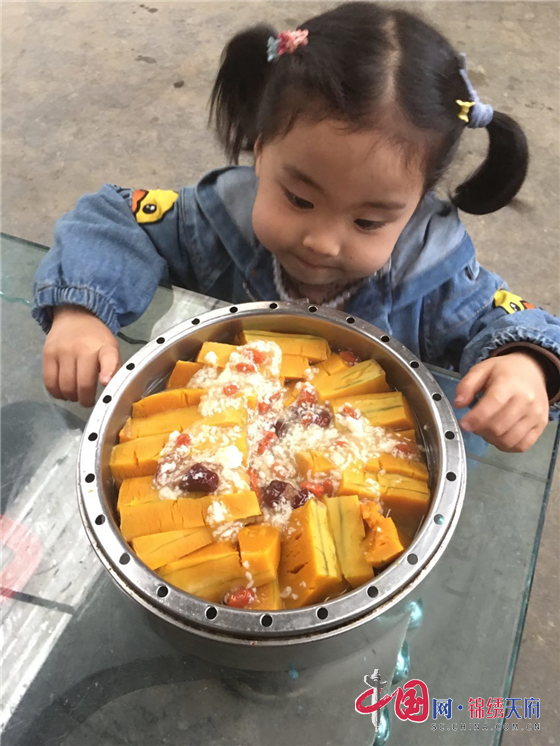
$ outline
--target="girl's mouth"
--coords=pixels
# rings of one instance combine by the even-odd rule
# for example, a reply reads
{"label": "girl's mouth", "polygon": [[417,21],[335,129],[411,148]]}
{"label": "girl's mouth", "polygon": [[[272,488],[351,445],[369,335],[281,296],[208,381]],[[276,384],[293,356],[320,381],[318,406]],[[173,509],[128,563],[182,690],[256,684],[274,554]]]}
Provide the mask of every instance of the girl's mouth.
{"label": "girl's mouth", "polygon": [[309,269],[318,270],[332,270],[336,268],[326,265],[316,263],[312,263],[294,254],[292,256],[301,264],[305,267]]}

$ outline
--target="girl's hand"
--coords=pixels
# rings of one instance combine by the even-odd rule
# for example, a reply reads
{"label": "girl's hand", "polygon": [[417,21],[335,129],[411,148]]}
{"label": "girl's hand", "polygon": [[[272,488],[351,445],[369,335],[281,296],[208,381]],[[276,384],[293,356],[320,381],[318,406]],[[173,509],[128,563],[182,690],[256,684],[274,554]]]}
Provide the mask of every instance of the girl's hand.
{"label": "girl's hand", "polygon": [[484,389],[484,395],[476,405],[459,423],[465,431],[472,431],[503,451],[523,452],[531,448],[543,431],[548,421],[549,405],[544,372],[540,364],[530,355],[519,351],[488,359],[474,366],[458,385],[454,406],[461,407],[469,405],[477,393]]}
{"label": "girl's hand", "polygon": [[121,364],[117,339],[103,322],[90,312],[81,307],[68,305],[55,308],[53,322],[44,347],[43,358],[44,383],[50,394],[56,398],[79,402],[83,407],[90,407],[94,405],[98,378],[101,385],[106,385],[114,375]]}

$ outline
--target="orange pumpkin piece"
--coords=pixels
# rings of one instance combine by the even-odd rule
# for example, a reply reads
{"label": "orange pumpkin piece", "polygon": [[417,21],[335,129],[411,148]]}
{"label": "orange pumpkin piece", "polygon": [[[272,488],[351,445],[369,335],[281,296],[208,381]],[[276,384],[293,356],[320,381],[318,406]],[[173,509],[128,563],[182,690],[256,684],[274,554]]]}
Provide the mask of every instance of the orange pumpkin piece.
{"label": "orange pumpkin piece", "polygon": [[168,437],[167,433],[140,438],[119,444],[112,449],[110,460],[110,466],[113,477],[118,483],[127,478],[153,475],[156,471],[161,451],[167,443]]}
{"label": "orange pumpkin piece", "polygon": [[382,500],[385,507],[391,510],[391,515],[399,525],[405,526],[409,529],[415,529],[424,515],[428,510],[430,502],[430,490],[425,482],[395,474],[385,474],[378,476]]}
{"label": "orange pumpkin piece", "polygon": [[348,397],[356,397],[381,392],[385,392],[389,390],[386,380],[385,373],[381,366],[373,360],[367,360],[328,376],[314,381],[321,402],[328,400],[332,401],[344,398],[337,404],[341,405],[352,400]]}
{"label": "orange pumpkin piece", "polygon": [[202,415],[198,412],[198,406],[194,406],[181,408],[160,413],[146,417],[133,418],[129,417],[119,434],[119,442],[127,442],[134,439],[159,434],[169,434],[176,430],[182,432],[191,426],[196,422],[202,419]]}
{"label": "orange pumpkin piece", "polygon": [[380,518],[383,518],[382,508],[379,503],[374,500],[368,500],[360,503],[361,514],[363,519],[369,527],[373,529],[378,525]]}
{"label": "orange pumpkin piece", "polygon": [[137,555],[149,568],[154,570],[178,559],[212,542],[212,535],[207,528],[202,527],[194,529],[172,531],[142,536],[132,539],[132,547]]}
{"label": "orange pumpkin piece", "polygon": [[200,350],[196,359],[200,364],[211,364],[218,368],[224,368],[228,362],[232,352],[236,351],[237,347],[235,345],[213,342],[204,342]]}
{"label": "orange pumpkin piece", "polygon": [[282,356],[280,372],[281,377],[285,379],[296,379],[303,380],[305,377],[305,370],[309,368],[309,359],[305,357],[297,355],[289,355],[287,354]]}
{"label": "orange pumpkin piece", "polygon": [[378,521],[374,528],[369,529],[366,536],[366,546],[365,555],[366,561],[376,569],[380,569],[394,560],[403,552],[403,546],[399,538],[396,526],[392,518],[385,518],[381,517]]}
{"label": "orange pumpkin piece", "polygon": [[147,476],[124,479],[119,489],[117,505],[117,510],[120,512],[123,507],[142,503],[159,501],[160,499],[158,490],[153,487],[153,480],[152,476]]}
{"label": "orange pumpkin piece", "polygon": [[255,492],[249,490],[234,493],[215,495],[209,495],[204,506],[203,511],[205,521],[209,526],[213,526],[228,522],[257,516],[261,514],[260,506]]}
{"label": "orange pumpkin piece", "polygon": [[256,588],[255,597],[253,601],[248,608],[254,610],[258,610],[262,611],[269,610],[279,610],[283,608],[283,603],[280,594],[280,590],[277,578]]}
{"label": "orange pumpkin piece", "polygon": [[381,468],[387,474],[397,474],[428,483],[429,475],[426,465],[421,462],[412,460],[395,457],[391,454],[383,453],[379,459]]}
{"label": "orange pumpkin piece", "polygon": [[207,393],[205,389],[199,389],[179,388],[165,390],[148,396],[134,403],[132,409],[132,418],[145,417],[169,410],[171,410],[198,405],[202,396]]}
{"label": "orange pumpkin piece", "polygon": [[[348,404],[353,408],[359,410],[369,421],[373,426],[390,428],[394,430],[414,427],[414,417],[406,399],[401,392],[384,392],[380,393],[373,393],[367,396],[351,396],[339,401],[332,401],[331,406],[336,413],[344,404]],[[349,370],[354,370],[360,366],[355,366]]]}
{"label": "orange pumpkin piece", "polygon": [[279,529],[270,525],[262,524],[254,524],[242,528],[238,535],[239,547],[242,563],[246,570],[254,576],[270,576],[269,581],[277,578],[277,572],[280,559],[281,542]]}
{"label": "orange pumpkin piece", "polygon": [[130,504],[122,507],[120,513],[121,521],[120,526],[122,534],[126,541],[130,541],[136,537],[169,531],[200,528],[205,526],[203,509],[207,503],[207,498],[180,498],[176,500],[162,500],[134,505]]}
{"label": "orange pumpkin piece", "polygon": [[245,586],[247,582],[237,549],[231,544],[227,542],[215,542],[159,569],[159,574],[169,583],[191,594],[212,602],[219,602],[227,592]]}
{"label": "orange pumpkin piece", "polygon": [[197,372],[204,366],[200,363],[189,361],[177,361],[175,366],[168,381],[166,388],[169,389],[182,387],[186,387],[193,376]]}
{"label": "orange pumpkin piece", "polygon": [[330,531],[326,507],[310,498],[303,506],[292,511],[283,542],[278,577],[285,608],[297,608],[322,601],[327,596],[336,595],[346,587],[340,568],[332,535]]}

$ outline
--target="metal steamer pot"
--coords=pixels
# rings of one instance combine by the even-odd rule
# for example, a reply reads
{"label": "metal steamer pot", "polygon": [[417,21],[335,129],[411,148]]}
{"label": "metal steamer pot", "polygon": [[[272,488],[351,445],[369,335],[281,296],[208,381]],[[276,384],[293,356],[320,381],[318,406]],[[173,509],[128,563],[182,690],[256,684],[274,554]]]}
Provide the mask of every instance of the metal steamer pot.
{"label": "metal steamer pot", "polygon": [[[86,532],[97,554],[119,588],[148,614],[151,624],[177,646],[200,657],[228,666],[256,670],[285,670],[291,666],[306,667],[341,658],[375,642],[405,614],[409,594],[439,561],[457,523],[465,492],[466,460],[462,436],[450,405],[431,373],[410,351],[375,327],[338,311],[292,303],[248,303],[215,310],[179,324],[141,349],[115,376],[96,405],[84,431],[78,462],[79,507]],[[384,367],[390,385],[406,394],[417,419],[417,429],[426,451],[432,497],[431,507],[408,550],[368,584],[322,604],[300,609],[269,612],[250,611],[212,604],[169,585],[137,559],[119,531],[116,513],[117,491],[108,468],[111,451],[135,401],[164,387],[177,359],[194,359],[203,341],[231,342],[243,328],[310,334],[326,338],[334,349],[350,349],[363,359],[374,358]]]}

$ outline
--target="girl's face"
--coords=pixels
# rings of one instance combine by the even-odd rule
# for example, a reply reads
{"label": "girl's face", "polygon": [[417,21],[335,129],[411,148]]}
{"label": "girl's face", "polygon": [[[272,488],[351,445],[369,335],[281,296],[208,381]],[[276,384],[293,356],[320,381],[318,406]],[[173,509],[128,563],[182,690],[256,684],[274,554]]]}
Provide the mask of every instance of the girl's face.
{"label": "girl's face", "polygon": [[256,171],[259,181],[253,212],[253,227],[259,242],[275,255],[287,273],[301,284],[325,288],[369,276],[383,266],[390,256],[399,236],[423,196],[423,175],[415,164],[406,164],[400,149],[376,132],[353,133],[334,120],[313,123],[299,120],[285,137],[255,147]]}

